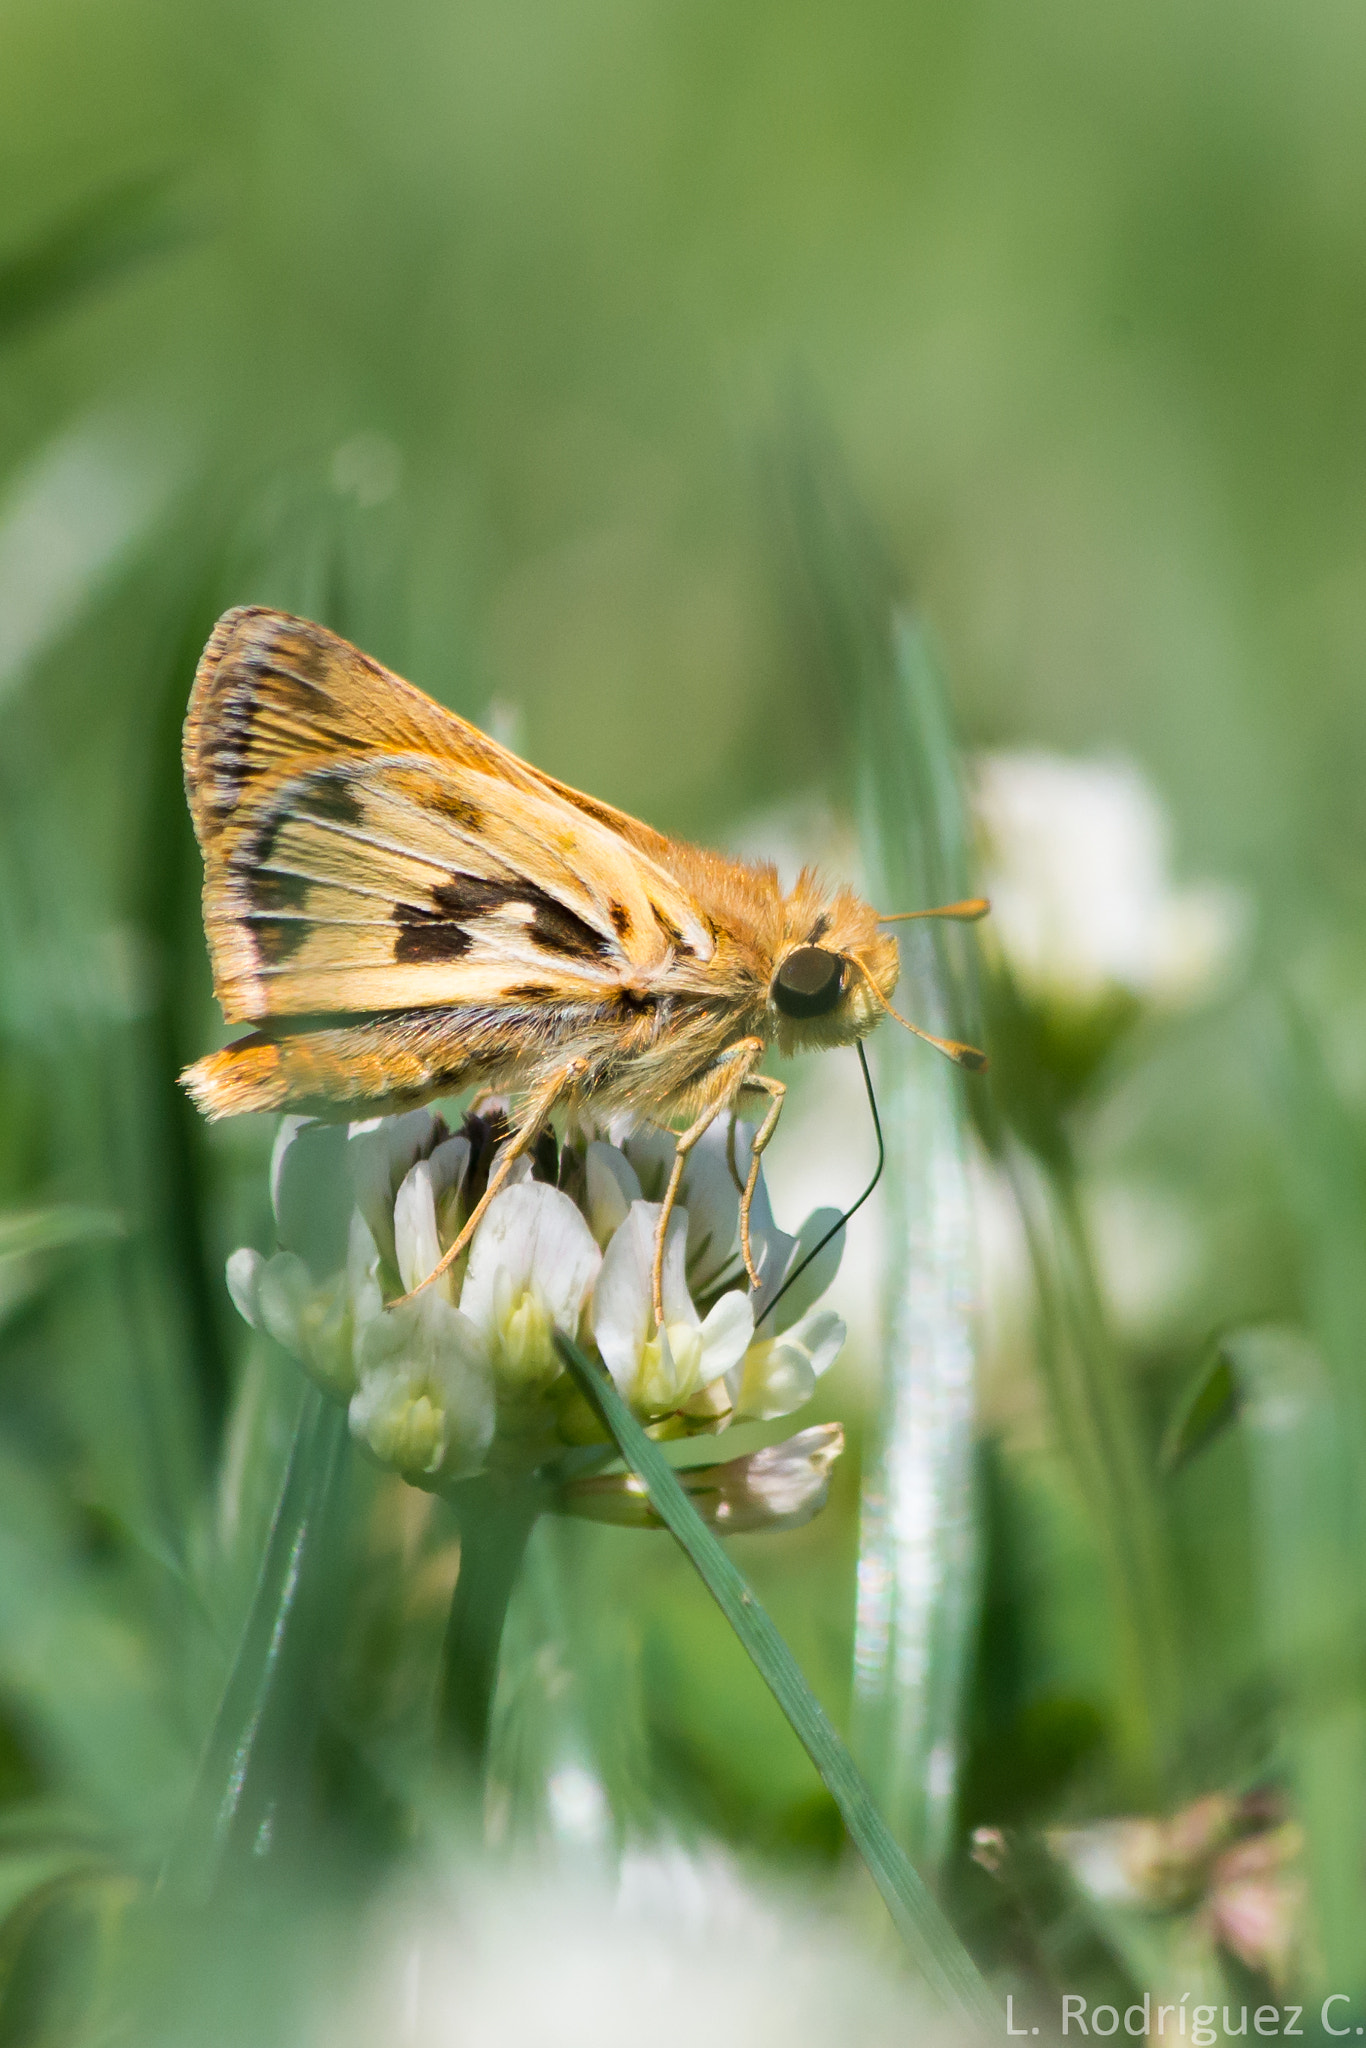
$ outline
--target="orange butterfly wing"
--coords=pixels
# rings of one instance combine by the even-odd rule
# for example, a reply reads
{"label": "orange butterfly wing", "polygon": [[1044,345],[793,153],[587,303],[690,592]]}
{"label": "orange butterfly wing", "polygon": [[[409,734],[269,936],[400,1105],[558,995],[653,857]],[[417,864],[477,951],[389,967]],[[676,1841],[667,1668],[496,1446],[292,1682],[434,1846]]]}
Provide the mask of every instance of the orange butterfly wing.
{"label": "orange butterfly wing", "polygon": [[217,994],[228,1021],[385,1012],[558,997],[568,1002],[655,984],[680,960],[702,967],[714,954],[717,933],[664,863],[674,844],[638,822],[546,777],[326,629],[275,611],[240,607],[219,620],[199,666],[183,734],[186,787],[205,866],[204,914]]}

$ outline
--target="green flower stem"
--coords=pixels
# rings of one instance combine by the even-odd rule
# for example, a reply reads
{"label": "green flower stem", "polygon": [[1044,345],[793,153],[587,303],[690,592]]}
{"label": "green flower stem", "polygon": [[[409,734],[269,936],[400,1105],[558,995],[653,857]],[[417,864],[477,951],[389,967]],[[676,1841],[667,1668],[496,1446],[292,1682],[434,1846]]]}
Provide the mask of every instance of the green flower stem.
{"label": "green flower stem", "polygon": [[459,1569],[444,1641],[437,1704],[437,1749],[444,1759],[473,1778],[483,1775],[499,1651],[507,1609],[532,1530],[553,1497],[553,1489],[534,1476],[513,1478],[489,1472],[458,1483],[448,1495],[460,1528]]}
{"label": "green flower stem", "polygon": [[806,1682],[793,1655],[745,1579],[697,1513],[662,1451],[648,1438],[609,1378],[563,1337],[555,1339],[566,1366],[616,1442],[625,1461],[644,1483],[655,1511],[685,1551],[775,1697],[835,1801],[918,1970],[935,1993],[964,2016],[1000,2032],[1000,2016],[977,1969],[917,1871],[891,1835],[849,1753]]}

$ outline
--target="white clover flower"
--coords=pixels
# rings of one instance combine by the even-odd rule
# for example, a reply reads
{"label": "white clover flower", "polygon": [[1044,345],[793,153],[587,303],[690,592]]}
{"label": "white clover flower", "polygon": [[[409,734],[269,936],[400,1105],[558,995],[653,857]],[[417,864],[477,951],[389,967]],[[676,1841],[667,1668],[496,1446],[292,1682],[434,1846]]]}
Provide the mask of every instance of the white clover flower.
{"label": "white clover flower", "polygon": [[1079,1008],[1095,1008],[1121,996],[1142,1003],[1178,1006],[1199,1000],[1213,989],[1228,967],[1246,923],[1247,907],[1238,891],[1217,884],[1175,887],[1171,875],[1171,824],[1155,792],[1134,764],[1121,760],[1073,760],[1038,751],[984,753],[973,764],[973,805],[983,845],[983,886],[992,903],[992,929],[1021,988],[1035,1001]]}
{"label": "white clover flower", "polygon": [[809,1400],[818,1379],[829,1369],[843,1347],[847,1333],[845,1322],[834,1312],[813,1307],[837,1274],[845,1241],[838,1210],[820,1208],[809,1215],[795,1238],[777,1229],[762,1181],[755,1202],[756,1217],[752,1226],[761,1283],[753,1299],[757,1331],[767,1325],[730,1378],[735,1419],[769,1420],[792,1412]]}
{"label": "white clover flower", "polygon": [[287,1250],[267,1259],[253,1249],[241,1248],[230,1256],[227,1266],[228,1289],[238,1311],[251,1326],[263,1330],[298,1359],[322,1390],[334,1399],[348,1401],[355,1388],[354,1341],[357,1322],[379,1311],[380,1295],[376,1273],[378,1254],[364,1219],[357,1210],[351,1217],[346,1267],[318,1282],[302,1256]]}
{"label": "white clover flower", "polygon": [[414,1165],[431,1152],[445,1133],[445,1125],[434,1111],[423,1107],[410,1113],[355,1122],[348,1129],[349,1166],[356,1204],[365,1219],[382,1256],[393,1266],[397,1263],[395,1236],[395,1209],[397,1192]]}
{"label": "white clover flower", "polygon": [[1130,1816],[1045,1832],[1049,1849],[1069,1870],[1083,1891],[1110,1910],[1169,1916],[1185,1923],[1194,1954],[1208,1942],[1231,1952],[1248,1969],[1266,1974],[1274,1985],[1285,1986],[1304,1955],[1306,1889],[1303,1830],[1257,1793],[1242,1797],[1215,1791],[1168,1816]]}
{"label": "white clover flower", "polygon": [[[416,1485],[432,1488],[479,1471],[492,1441],[495,1423],[493,1378],[485,1335],[450,1302],[448,1280],[444,1275],[410,1300],[385,1310],[376,1290],[354,1332],[357,1387],[348,1407],[350,1432],[371,1455]],[[470,1161],[471,1145],[465,1136],[440,1140],[441,1125],[427,1134],[439,1140],[428,1155],[413,1162],[393,1196],[390,1232],[396,1264],[406,1289],[418,1288],[434,1274],[442,1254],[437,1209],[459,1194]],[[363,1155],[362,1173],[371,1173],[375,1162],[391,1173],[406,1151],[407,1133],[401,1146],[384,1144]]]}
{"label": "white clover flower", "polygon": [[[687,1214],[686,1275],[693,1296],[703,1299],[725,1286],[737,1284],[743,1274],[739,1226],[740,1191],[750,1170],[754,1127],[737,1119],[732,1140],[727,1120],[717,1119],[689,1154],[681,1180],[679,1205]],[[762,1171],[757,1181],[750,1222],[751,1248],[760,1283],[753,1302],[757,1324],[785,1278],[840,1220],[833,1208],[813,1211],[795,1238],[777,1228]],[[599,1148],[611,1158],[599,1169],[611,1170],[630,1199],[660,1200],[677,1155],[673,1134],[651,1126],[627,1131],[620,1151],[614,1145]],[[840,1264],[844,1232],[839,1231],[802,1281],[779,1326],[792,1321],[831,1283]],[[613,1228],[625,1213],[625,1203],[613,1220]]]}
{"label": "white clover flower", "polygon": [[[718,1118],[688,1155],[680,1185],[679,1206],[687,1218],[685,1266],[689,1287],[703,1297],[727,1280],[734,1281],[740,1264],[739,1223],[740,1190],[749,1166],[752,1127],[736,1121],[734,1145],[734,1174],[728,1157],[729,1133],[727,1119]],[[644,1125],[626,1135],[619,1157],[635,1172],[635,1198],[659,1203],[674,1165],[677,1148],[673,1133]],[[753,1207],[751,1231],[759,1271],[764,1271],[761,1255],[767,1229],[772,1229],[772,1215],[761,1179]]]}
{"label": "white clover flower", "polygon": [[461,1310],[481,1334],[501,1383],[513,1398],[544,1391],[563,1369],[552,1339],[554,1331],[576,1341],[585,1304],[603,1261],[592,1231],[568,1196],[547,1185],[530,1182],[503,1191],[494,1199],[475,1238],[461,1296]]}
{"label": "white clover flower", "polygon": [[656,1328],[652,1305],[652,1275],[655,1235],[661,1211],[658,1204],[636,1201],[609,1243],[594,1292],[592,1327],[598,1350],[623,1397],[640,1413],[657,1418],[687,1408],[741,1362],[753,1336],[753,1313],[747,1296],[737,1290],[722,1294],[703,1320],[695,1306],[685,1278],[688,1214],[675,1208],[665,1236],[661,1292],[665,1322]]}
{"label": "white clover flower", "polygon": [[[436,1270],[442,1254],[440,1220],[451,1213],[461,1193],[471,1157],[471,1143],[463,1134],[438,1142],[428,1154],[415,1160],[389,1199],[390,1220],[386,1236],[393,1246],[393,1258],[406,1290],[416,1288]],[[450,1300],[451,1278],[448,1272],[432,1284]],[[374,1157],[372,1153],[362,1170],[367,1170]]]}
{"label": "white clover flower", "polygon": [[[506,1128],[499,1105],[489,1104],[455,1135],[428,1109],[347,1128],[285,1119],[272,1162],[272,1194],[281,1249],[270,1258],[243,1248],[229,1260],[229,1287],[242,1316],[286,1347],[329,1397],[348,1404],[350,1428],[362,1449],[418,1486],[436,1490],[492,1465],[534,1467],[563,1444],[604,1444],[601,1427],[561,1364],[557,1335],[594,1349],[635,1411],[656,1436],[722,1429],[733,1419],[769,1420],[802,1405],[844,1341],[843,1323],[814,1304],[839,1264],[842,1232],[774,1305],[777,1292],[837,1219],[818,1210],[794,1237],[776,1227],[761,1175],[755,1193],[752,1240],[761,1286],[749,1294],[739,1250],[739,1185],[750,1168],[752,1128],[716,1128],[689,1154],[665,1245],[662,1329],[654,1326],[651,1275],[658,1200],[677,1157],[673,1135],[650,1127],[622,1133],[623,1143],[578,1137],[534,1168],[527,1157],[488,1208],[464,1261],[434,1276],[484,1183]],[[794,1510],[769,1503],[760,1463],[753,1484],[737,1479],[745,1526],[790,1522]],[[793,1453],[798,1497],[819,1507],[833,1451],[824,1437],[819,1454]]]}
{"label": "white clover flower", "polygon": [[768,1340],[752,1344],[736,1371],[733,1399],[734,1419],[771,1420],[793,1412],[811,1397],[817,1381],[838,1356],[847,1334],[842,1319],[830,1310],[811,1311],[793,1327]]}
{"label": "white clover flower", "polygon": [[603,1249],[626,1218],[632,1202],[642,1199],[643,1191],[634,1167],[624,1152],[611,1144],[595,1139],[588,1144],[585,1158],[586,1210],[588,1223],[596,1242]]}
{"label": "white clover flower", "polygon": [[395,1308],[375,1315],[359,1330],[356,1347],[357,1387],[347,1410],[351,1433],[377,1461],[393,1468],[415,1485],[433,1488],[479,1471],[492,1442],[496,1416],[492,1373],[483,1339],[472,1323],[434,1288]]}

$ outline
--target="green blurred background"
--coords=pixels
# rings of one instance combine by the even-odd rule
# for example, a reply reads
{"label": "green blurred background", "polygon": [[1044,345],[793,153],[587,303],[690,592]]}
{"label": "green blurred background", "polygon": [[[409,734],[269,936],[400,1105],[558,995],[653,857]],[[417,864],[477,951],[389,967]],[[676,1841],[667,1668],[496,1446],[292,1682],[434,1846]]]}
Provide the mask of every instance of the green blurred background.
{"label": "green blurred background", "polygon": [[[0,1436],[0,1783],[17,1831],[0,1977],[31,2036],[35,1897],[60,1812],[107,1873],[147,1875],[174,1830],[250,1587],[288,1431],[285,1364],[243,1422],[245,1344],[220,1280],[235,1243],[268,1244],[267,1129],[200,1130],[172,1079],[217,1031],[197,913],[198,867],[179,788],[178,730],[196,655],[219,609],[254,600],[318,615],[558,775],[675,832],[721,842],[792,798],[844,804],[855,702],[822,666],[794,503],[811,460],[837,473],[894,591],[930,622],[963,745],[1131,754],[1171,806],[1180,869],[1240,884],[1256,910],[1243,964],[1222,1001],[1180,1021],[1142,1020],[1080,1073],[996,1002],[1002,1116],[1065,1189],[1135,1176],[1197,1249],[1197,1281],[1137,1330],[1102,1302],[1147,1507],[1164,1532],[1181,1678],[1168,1748],[1130,1750],[1094,1506],[1016,1334],[983,1364],[984,1606],[949,1887],[988,1962],[1036,1989],[1064,1966],[966,1858],[970,1828],[1068,1822],[1266,1790],[1341,1834],[1319,1854],[1310,1978],[1356,1952],[1366,1786],[1357,1478],[1366,1479],[1365,959],[1363,953],[1366,564],[1366,16],[1351,6],[998,4],[713,7],[641,1],[247,5],[7,0],[0,16],[0,1006]],[[804,1764],[662,1537],[620,1628],[635,1539],[594,1536],[580,1561],[613,1699],[630,1694],[667,1810],[793,1868],[827,1869],[839,1834]],[[1277,1477],[1229,1426],[1170,1480],[1157,1453],[1218,1332],[1271,1319],[1309,1330],[1332,1388],[1323,1457]],[[847,1716],[858,1502],[853,1459],[827,1516],[802,1535],[740,1546],[832,1711]],[[1096,1910],[1086,1968],[1155,1984],[1165,1968]],[[875,1362],[853,1354],[819,1405],[859,1432],[875,1405]],[[1284,1657],[1330,1676],[1331,1730],[1286,1708]],[[1025,1847],[1020,1881],[1041,1927],[1076,1931]],[[1325,1638],[1286,1651],[1307,1587],[1330,1590]],[[829,1153],[830,1200],[858,1181],[859,1137]],[[232,1514],[217,1461],[228,1414]]]}
{"label": "green blurred background", "polygon": [[814,396],[945,645],[967,733],[1135,747],[1172,797],[1193,853],[1286,874],[1354,832],[1358,594],[1363,30],[1354,9],[1170,7],[1127,18],[1067,6],[744,10],[643,7],[152,8],[7,8],[3,92],[5,245],[15,252],[119,180],[165,175],[187,244],[12,339],[5,362],[3,447],[16,464],[73,415],[115,412],[227,522],[283,467],[313,476],[356,434],[388,436],[402,461],[397,615],[378,650],[450,693],[504,692],[523,705],[534,755],[672,827],[717,829],[740,804],[817,772],[822,738],[791,718],[791,659],[769,593],[760,453],[800,395]]}

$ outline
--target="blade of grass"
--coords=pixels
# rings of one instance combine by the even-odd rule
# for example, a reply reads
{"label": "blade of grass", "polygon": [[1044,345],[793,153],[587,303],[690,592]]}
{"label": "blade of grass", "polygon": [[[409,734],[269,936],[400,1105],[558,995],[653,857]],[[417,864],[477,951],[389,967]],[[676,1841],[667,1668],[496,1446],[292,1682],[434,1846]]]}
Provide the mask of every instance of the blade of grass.
{"label": "blade of grass", "polygon": [[1287,1000],[1276,1014],[1263,1018],[1262,1054],[1270,1085],[1269,1099],[1277,1114],[1278,1159],[1297,1236],[1303,1289],[1309,1318],[1327,1368],[1333,1378],[1355,1480],[1356,1535],[1361,1561],[1366,1564],[1366,1309],[1366,1169],[1350,1106],[1340,1098],[1307,1020]]}
{"label": "blade of grass", "polygon": [[[1294,1693],[1290,1735],[1308,1839],[1307,1857],[1326,1964],[1344,1990],[1365,1991],[1366,1874],[1360,1857],[1366,1824],[1366,1726],[1359,1708],[1361,1673],[1366,1664],[1366,1615],[1359,1590],[1366,1551],[1366,1166],[1351,1106],[1341,1098],[1309,1020],[1287,999],[1259,1021],[1280,1168],[1298,1248],[1301,1288],[1316,1353],[1312,1380],[1302,1366],[1296,1399],[1313,1398],[1296,1430],[1255,1440],[1279,1462],[1270,1469],[1283,1494],[1266,1563],[1273,1620],[1279,1616],[1290,1672],[1304,1674]],[[1331,1652],[1332,1683],[1313,1676]],[[1318,1637],[1312,1655],[1305,1640],[1313,1632]]]}
{"label": "blade of grass", "polygon": [[557,1346],[569,1371],[648,1492],[653,1508],[684,1550],[777,1701],[835,1801],[915,1965],[933,1991],[965,2017],[998,2030],[1000,2016],[978,1971],[912,1863],[892,1836],[851,1756],[808,1686],[790,1650],[737,1567],[701,1519],[661,1450],[648,1438],[609,1378],[568,1341],[557,1335]]}
{"label": "blade of grass", "polygon": [[115,1212],[64,1204],[0,1214],[0,1327],[38,1296],[56,1264],[53,1254],[120,1238],[127,1227],[122,1217]]}
{"label": "blade of grass", "polygon": [[346,1412],[310,1387],[304,1394],[295,1440],[255,1592],[177,1842],[163,1872],[163,1885],[195,1897],[212,1893],[231,1865],[277,1848],[280,1825],[304,1800],[310,1749],[321,1711],[319,1675],[331,1587],[335,1582],[339,1510],[349,1452]]}
{"label": "blade of grass", "polygon": [[187,242],[193,229],[187,213],[174,202],[174,180],[165,170],[119,183],[94,195],[24,245],[0,259],[0,345],[58,312],[66,305],[141,263],[166,253]]}
{"label": "blade of grass", "polygon": [[[140,1857],[151,1853],[173,1821],[189,1777],[172,1704],[160,1682],[156,1637],[111,1585],[110,1565],[91,1561],[87,1532],[64,1497],[63,1474],[51,1475],[12,1442],[0,1439],[0,1654],[6,1715],[20,1715],[20,1727],[41,1732],[43,1767],[84,1828],[121,1836]],[[38,1818],[35,1837],[40,1844],[51,1838]]]}
{"label": "blade of grass", "polygon": [[45,1338],[62,1364],[45,1391],[81,1452],[88,1495],[151,1548],[179,1551],[203,1474],[202,1440],[186,1370],[175,1291],[148,1223],[159,1179],[146,1116],[139,1004],[146,970],[136,933],[123,922],[109,863],[92,860],[76,826],[66,735],[51,705],[79,700],[27,688],[39,665],[65,688],[63,637],[110,603],[180,481],[180,454],[157,456],[126,429],[93,415],[72,424],[6,490],[0,539],[0,690],[9,741],[0,761],[0,1034],[23,1053],[42,1092],[45,1180],[126,1217],[123,1244],[87,1259],[44,1304]]}
{"label": "blade of grass", "polygon": [[5,1261],[29,1259],[40,1254],[119,1237],[127,1227],[117,1212],[93,1209],[66,1204],[0,1214],[0,1267]]}
{"label": "blade of grass", "polygon": [[1267,1658],[1285,1707],[1285,1743],[1297,1814],[1305,1829],[1307,1870],[1326,1982],[1360,2000],[1366,1993],[1362,1932],[1366,1927],[1366,1883],[1360,1848],[1366,1836],[1366,1709],[1362,1697],[1362,1608],[1352,1522],[1353,1456],[1332,1376],[1313,1346],[1297,1331],[1269,1328],[1234,1332],[1220,1346],[1237,1382],[1241,1399],[1240,1427],[1249,1452],[1258,1511],[1260,1601]]}
{"label": "blade of grass", "polygon": [[[854,1674],[854,1744],[895,1834],[923,1868],[941,1864],[952,1838],[965,1694],[977,1613],[980,1563],[972,1458],[976,1363],[973,1219],[968,1177],[969,1111],[963,1074],[910,1034],[890,1025],[877,1034],[876,1057],[887,1146],[880,1311],[882,1375],[864,1466]],[[896,612],[896,580],[837,462],[807,430],[787,489],[808,603],[816,613],[822,711],[846,732],[869,891],[889,912],[931,907],[969,895],[968,830],[946,695],[925,631]],[[929,921],[897,927],[912,1017],[937,1034],[981,1044],[973,939],[960,928]]]}
{"label": "blade of grass", "polygon": [[[942,1863],[951,1839],[964,1695],[976,1614],[979,1576],[973,1453],[976,1282],[968,1169],[968,1079],[933,1050],[894,1027],[881,1033],[876,1050],[888,1143],[881,1314],[885,1361],[880,1404],[864,1469],[855,1671],[856,1743],[897,1836],[922,1865]],[[860,832],[870,887],[889,908],[916,908],[959,899],[970,893],[966,819],[943,683],[923,630],[905,618],[881,635],[880,658],[861,664]],[[903,980],[913,989],[913,1014],[935,1032],[962,1040],[980,1039],[971,951],[961,932],[927,921],[902,933]]]}
{"label": "blade of grass", "polygon": [[[868,1763],[904,1838],[933,1840],[948,1813],[938,1785],[953,1786],[961,1694],[975,1599],[974,1524],[968,1478],[972,1354],[963,1152],[965,1106],[1013,1184],[1030,1245],[1040,1305],[1039,1359],[1058,1436],[1093,1524],[1111,1588],[1123,1656],[1111,1692],[1135,1792],[1152,1796],[1158,1763],[1172,1749],[1177,1709],[1174,1610],[1150,1458],[1101,1299],[1079,1207],[1066,1120],[1031,1071],[1028,1126],[1003,1080],[1013,1071],[1011,1027],[991,979],[992,1074],[983,1081],[946,1071],[936,1055],[887,1028],[878,1035],[878,1070],[895,1093],[884,1114],[889,1140],[889,1269],[884,1314],[897,1361],[888,1368],[865,1508],[865,1596],[859,1627],[858,1691]],[[871,884],[896,893],[887,910],[921,908],[970,893],[966,824],[943,693],[924,636],[907,624],[889,636],[898,581],[831,454],[809,430],[787,492],[817,613],[809,639],[824,646],[826,706],[844,718],[851,697],[857,709],[854,758]],[[912,1015],[933,1030],[981,1045],[971,931],[924,923],[902,928],[904,980],[913,988]]]}
{"label": "blade of grass", "polygon": [[614,1566],[619,1560],[603,1530],[547,1512],[536,1525],[507,1617],[488,1751],[486,1813],[492,1823],[488,1837],[501,1845],[542,1850],[614,1876],[613,1856],[633,1840],[649,1839],[659,1826],[651,1773],[637,1638]]}

